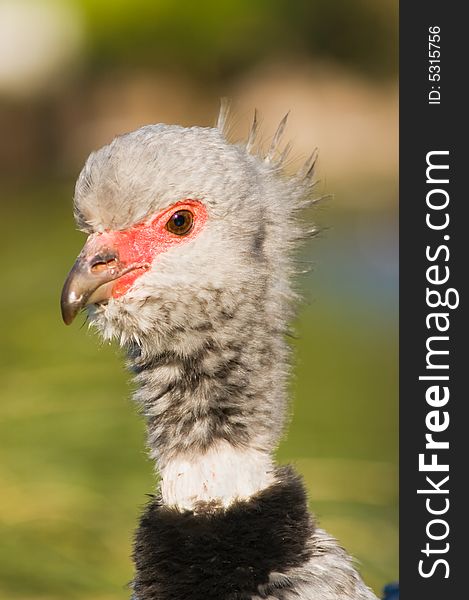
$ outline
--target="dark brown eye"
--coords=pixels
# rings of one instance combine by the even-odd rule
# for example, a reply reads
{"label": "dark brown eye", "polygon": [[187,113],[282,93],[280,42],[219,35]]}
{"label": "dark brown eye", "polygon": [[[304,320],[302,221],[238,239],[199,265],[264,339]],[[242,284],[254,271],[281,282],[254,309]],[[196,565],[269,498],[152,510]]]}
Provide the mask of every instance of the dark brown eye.
{"label": "dark brown eye", "polygon": [[173,234],[181,236],[186,235],[191,231],[193,224],[193,214],[188,210],[180,210],[173,214],[168,221],[166,225],[166,229]]}

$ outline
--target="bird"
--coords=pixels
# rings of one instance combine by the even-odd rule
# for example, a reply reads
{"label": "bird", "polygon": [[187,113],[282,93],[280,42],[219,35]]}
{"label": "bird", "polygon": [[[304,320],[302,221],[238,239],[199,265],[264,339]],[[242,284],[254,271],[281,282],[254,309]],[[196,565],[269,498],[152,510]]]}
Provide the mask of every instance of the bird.
{"label": "bird", "polygon": [[302,479],[291,466],[276,466],[273,456],[284,430],[289,404],[287,390],[291,355],[287,340],[299,296],[294,283],[298,269],[296,255],[299,244],[317,231],[304,218],[304,209],[313,203],[317,150],[306,160],[304,167],[291,176],[285,173],[285,162],[291,146],[282,144],[288,114],[282,119],[267,149],[261,138],[257,111],[246,141],[231,142],[228,135],[229,105],[224,101],[215,127],[153,124],[119,136],[89,156],[76,182],[73,211],[78,228],[89,236],[65,282],[61,298],[62,319],[69,325],[81,310],[105,341],[115,340],[125,349],[126,364],[135,385],[133,396],[146,423],[148,452],[160,477],[141,516],[135,535],[133,554],[135,572],[131,587],[134,600],[377,600],[375,595],[362,579],[351,556],[318,523],[308,507],[308,498]]}

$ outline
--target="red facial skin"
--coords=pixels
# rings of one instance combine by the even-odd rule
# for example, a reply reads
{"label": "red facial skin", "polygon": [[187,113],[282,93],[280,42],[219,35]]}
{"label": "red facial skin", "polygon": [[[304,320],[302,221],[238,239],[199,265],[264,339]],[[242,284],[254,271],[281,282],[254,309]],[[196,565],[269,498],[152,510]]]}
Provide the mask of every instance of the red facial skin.
{"label": "red facial skin", "polygon": [[[134,265],[142,265],[115,280],[112,290],[112,298],[118,298],[125,294],[132,286],[138,277],[145,273],[157,256],[172,247],[187,242],[196,236],[204,226],[207,219],[207,212],[205,207],[200,201],[187,199],[180,201],[156,215],[148,221],[121,231],[106,231],[97,235],[96,242],[97,246],[117,249],[119,256],[119,261],[124,268],[128,268]],[[166,230],[166,225],[173,214],[182,210],[189,210],[193,215],[193,222],[191,230],[186,235],[178,235]]]}

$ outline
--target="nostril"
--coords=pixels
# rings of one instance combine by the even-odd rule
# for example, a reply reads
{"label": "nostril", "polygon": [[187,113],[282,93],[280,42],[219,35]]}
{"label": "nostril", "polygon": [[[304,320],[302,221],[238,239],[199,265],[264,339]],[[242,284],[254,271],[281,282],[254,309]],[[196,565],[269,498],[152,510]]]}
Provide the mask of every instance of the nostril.
{"label": "nostril", "polygon": [[100,261],[96,261],[91,267],[91,271],[94,273],[101,273],[108,270],[113,269],[118,267],[118,263],[117,259],[113,258],[106,261],[102,260]]}

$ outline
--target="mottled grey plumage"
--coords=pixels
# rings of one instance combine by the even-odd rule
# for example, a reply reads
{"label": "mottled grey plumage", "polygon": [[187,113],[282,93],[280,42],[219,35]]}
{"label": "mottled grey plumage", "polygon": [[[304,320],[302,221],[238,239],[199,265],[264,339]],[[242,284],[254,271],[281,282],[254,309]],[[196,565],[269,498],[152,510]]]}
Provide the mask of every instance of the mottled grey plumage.
{"label": "mottled grey plumage", "polygon": [[[256,116],[246,145],[231,145],[223,135],[228,113],[223,109],[216,128],[151,125],[116,138],[111,144],[91,154],[76,184],[75,213],[79,227],[88,233],[128,228],[179,200],[189,198],[203,201],[209,216],[204,230],[187,244],[168,249],[126,294],[90,308],[90,321],[106,339],[117,338],[128,351],[128,365],[138,386],[134,396],[147,420],[149,451],[162,471],[182,455],[187,462],[214,449],[231,447],[269,465],[285,424],[288,348],[285,339],[296,296],[290,282],[295,269],[293,254],[299,240],[307,234],[298,214],[310,201],[315,152],[300,175],[287,178],[280,169],[289,149],[278,150],[287,119],[283,119],[265,156],[255,150],[258,128]],[[310,539],[310,557],[304,565],[269,575],[269,599],[369,600],[376,597],[362,582],[344,549],[318,528]],[[268,476],[275,478],[272,468]],[[259,597],[266,594],[259,588]]]}

